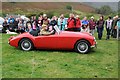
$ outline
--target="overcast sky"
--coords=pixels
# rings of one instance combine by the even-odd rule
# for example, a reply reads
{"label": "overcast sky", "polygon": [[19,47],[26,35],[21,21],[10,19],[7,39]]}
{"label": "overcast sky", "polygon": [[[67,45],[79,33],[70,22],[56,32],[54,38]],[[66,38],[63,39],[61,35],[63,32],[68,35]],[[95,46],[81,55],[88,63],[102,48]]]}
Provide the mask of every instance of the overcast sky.
{"label": "overcast sky", "polygon": [[0,0],[3,2],[119,2],[120,0]]}

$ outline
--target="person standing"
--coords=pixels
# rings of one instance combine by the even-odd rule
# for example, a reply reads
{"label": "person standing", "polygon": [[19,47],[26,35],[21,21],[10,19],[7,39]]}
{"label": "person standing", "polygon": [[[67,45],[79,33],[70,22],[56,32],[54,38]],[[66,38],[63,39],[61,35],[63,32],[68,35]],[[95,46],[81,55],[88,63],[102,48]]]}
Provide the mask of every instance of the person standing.
{"label": "person standing", "polygon": [[67,31],[74,31],[74,30],[76,26],[76,19],[74,18],[74,14],[70,13],[70,15],[68,16],[70,16],[67,21]]}
{"label": "person standing", "polygon": [[81,30],[81,21],[78,14],[77,16],[76,14],[76,32],[80,32]]}
{"label": "person standing", "polygon": [[45,30],[49,30],[49,22],[48,18],[46,14],[43,14],[43,23],[41,28],[44,27],[47,29]]}
{"label": "person standing", "polygon": [[65,28],[66,20],[65,22],[64,15],[62,13],[59,19],[58,17],[58,23],[57,21],[59,29],[63,31]]}
{"label": "person standing", "polygon": [[23,24],[25,28],[25,31],[27,31],[27,25],[26,25],[28,20],[25,18],[24,17],[24,21]]}
{"label": "person standing", "polygon": [[104,22],[105,24],[104,17],[102,16],[100,16],[100,18],[97,22],[97,29],[98,35],[98,39],[101,40],[102,38],[104,27]]}
{"label": "person standing", "polygon": [[105,23],[106,27],[107,34],[106,35],[106,40],[110,39],[110,34],[112,26],[112,21],[111,17],[108,17],[108,18]]}
{"label": "person standing", "polygon": [[14,23],[15,20],[13,16],[10,16],[9,20],[8,18],[8,23]]}
{"label": "person standing", "polygon": [[96,23],[93,16],[92,16],[90,20],[89,21],[89,26],[90,32],[93,36],[94,34]]}
{"label": "person standing", "polygon": [[53,16],[49,24],[50,26],[54,26],[58,24],[57,23],[56,16]]}
{"label": "person standing", "polygon": [[8,24],[6,19],[5,19],[2,25],[3,26],[2,33],[6,33],[6,31],[8,28]]}
{"label": "person standing", "polygon": [[88,21],[86,16],[85,16],[82,21],[82,30],[80,31],[85,32],[89,32],[89,21]]}
{"label": "person standing", "polygon": [[31,24],[32,25],[28,24],[29,29],[30,27],[32,28],[30,29],[29,30],[30,34],[32,34],[34,36],[38,36],[38,34],[40,31],[38,24],[38,22],[36,18],[36,16],[34,16]]}
{"label": "person standing", "polygon": [[58,22],[56,18],[56,16],[53,16],[49,24],[49,30],[47,31],[52,31],[53,30],[55,25],[57,25],[57,21]]}
{"label": "person standing", "polygon": [[43,16],[41,14],[40,17],[38,19],[38,26],[41,30],[41,27],[43,23]]}
{"label": "person standing", "polygon": [[28,32],[32,31],[32,25],[30,20],[29,18],[26,24],[27,29],[27,33]]}
{"label": "person standing", "polygon": [[120,17],[117,22],[117,39],[119,39],[120,35]]}
{"label": "person standing", "polygon": [[15,29],[15,33],[18,29],[18,26],[19,20],[17,17],[14,22]]}
{"label": "person standing", "polygon": [[113,38],[116,38],[117,36],[117,24],[118,16],[119,15],[115,16],[112,23],[113,33]]}
{"label": "person standing", "polygon": [[111,37],[113,37],[114,33],[114,26],[113,28],[114,24],[115,17],[113,17],[112,22],[111,34]]}
{"label": "person standing", "polygon": [[9,27],[9,31],[14,32],[15,32],[14,22],[13,24],[12,20],[10,20]]}
{"label": "person standing", "polygon": [[20,33],[24,33],[25,32],[25,28],[24,25],[21,20],[20,20],[18,24],[18,29]]}

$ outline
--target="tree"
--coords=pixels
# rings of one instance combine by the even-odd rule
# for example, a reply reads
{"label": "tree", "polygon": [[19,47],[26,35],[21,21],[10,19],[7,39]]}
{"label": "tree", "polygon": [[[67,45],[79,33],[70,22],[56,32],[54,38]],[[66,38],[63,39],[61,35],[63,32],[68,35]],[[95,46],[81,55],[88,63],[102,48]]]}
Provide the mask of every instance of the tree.
{"label": "tree", "polygon": [[107,15],[111,14],[113,12],[111,8],[109,7],[111,6],[105,5],[104,6],[100,7],[102,8],[96,9],[96,13],[100,14]]}
{"label": "tree", "polygon": [[66,8],[67,9],[72,11],[72,6],[71,5],[67,5]]}

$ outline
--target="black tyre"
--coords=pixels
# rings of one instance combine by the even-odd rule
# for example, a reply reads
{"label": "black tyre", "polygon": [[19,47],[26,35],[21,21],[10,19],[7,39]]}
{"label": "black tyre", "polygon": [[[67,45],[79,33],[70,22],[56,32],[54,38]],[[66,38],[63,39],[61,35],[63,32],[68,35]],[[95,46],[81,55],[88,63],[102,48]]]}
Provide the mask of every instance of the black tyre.
{"label": "black tyre", "polygon": [[90,45],[88,41],[85,40],[82,40],[78,41],[75,45],[75,51],[76,51],[83,54],[88,53],[90,49]]}
{"label": "black tyre", "polygon": [[19,45],[20,49],[24,50],[25,51],[29,51],[33,49],[33,44],[31,40],[26,38],[25,38],[21,40],[20,39]]}

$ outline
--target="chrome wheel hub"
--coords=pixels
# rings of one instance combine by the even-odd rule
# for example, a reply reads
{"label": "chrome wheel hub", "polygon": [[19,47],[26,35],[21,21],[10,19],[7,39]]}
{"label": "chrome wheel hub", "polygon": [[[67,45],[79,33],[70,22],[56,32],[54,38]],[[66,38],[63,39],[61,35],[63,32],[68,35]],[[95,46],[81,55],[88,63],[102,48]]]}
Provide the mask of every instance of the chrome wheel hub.
{"label": "chrome wheel hub", "polygon": [[24,40],[21,44],[22,49],[26,51],[30,50],[32,45],[31,45],[30,41],[26,40]]}

